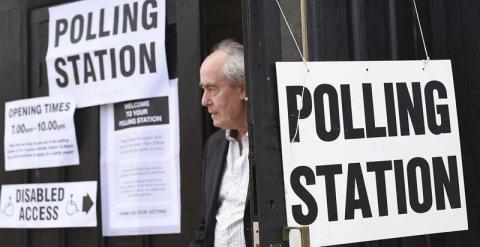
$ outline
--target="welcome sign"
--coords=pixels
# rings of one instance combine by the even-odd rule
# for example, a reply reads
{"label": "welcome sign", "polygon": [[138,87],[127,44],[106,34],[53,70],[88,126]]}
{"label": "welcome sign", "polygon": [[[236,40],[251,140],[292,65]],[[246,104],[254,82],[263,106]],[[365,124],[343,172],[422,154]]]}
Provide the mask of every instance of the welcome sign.
{"label": "welcome sign", "polygon": [[309,72],[303,63],[277,63],[278,94],[287,218],[288,224],[292,226],[306,225],[310,227],[311,246],[321,246],[468,229],[462,163],[455,97],[450,60],[430,61],[425,69],[422,61],[332,62],[320,62],[308,63]]}
{"label": "welcome sign", "polygon": [[168,87],[169,83],[165,51],[165,0],[108,0],[100,1],[86,0],[49,8],[49,45],[46,59],[48,72],[49,92],[51,96],[67,96],[73,98],[77,103],[77,107],[83,107],[129,100],[159,96],[168,94]]}

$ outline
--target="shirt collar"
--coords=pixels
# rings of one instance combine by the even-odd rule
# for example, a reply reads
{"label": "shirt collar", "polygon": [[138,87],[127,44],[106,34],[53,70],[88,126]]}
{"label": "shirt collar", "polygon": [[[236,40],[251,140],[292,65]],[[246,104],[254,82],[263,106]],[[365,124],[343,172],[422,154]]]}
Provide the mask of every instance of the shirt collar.
{"label": "shirt collar", "polygon": [[[238,132],[237,130],[226,129],[226,132],[225,137],[228,141],[233,142],[233,141],[237,141],[236,136],[237,138]],[[248,138],[248,131],[242,139],[243,140],[247,138]]]}

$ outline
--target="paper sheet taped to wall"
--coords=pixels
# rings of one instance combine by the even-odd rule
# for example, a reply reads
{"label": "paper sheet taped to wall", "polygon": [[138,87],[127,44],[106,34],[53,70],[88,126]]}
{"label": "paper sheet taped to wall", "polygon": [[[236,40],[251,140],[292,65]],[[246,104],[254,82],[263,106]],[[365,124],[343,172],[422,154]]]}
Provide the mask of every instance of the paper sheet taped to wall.
{"label": "paper sheet taped to wall", "polygon": [[170,93],[164,96],[124,102],[101,107],[101,163],[103,234],[106,236],[180,233],[180,179],[179,156],[179,130],[177,84],[176,80],[172,80]]}

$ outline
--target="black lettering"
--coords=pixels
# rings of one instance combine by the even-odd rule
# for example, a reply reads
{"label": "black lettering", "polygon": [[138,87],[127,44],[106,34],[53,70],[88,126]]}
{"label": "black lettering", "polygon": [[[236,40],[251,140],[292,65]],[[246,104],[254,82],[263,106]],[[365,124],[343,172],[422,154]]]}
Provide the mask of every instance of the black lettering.
{"label": "black lettering", "polygon": [[101,9],[100,9],[99,32],[99,38],[109,36],[110,32],[111,31],[107,31],[104,29],[105,9],[103,8]]}
{"label": "black lettering", "polygon": [[32,214],[31,210],[32,211],[30,207],[26,207],[25,210],[25,218],[28,222],[29,221],[32,219]]}
{"label": "black lettering", "polygon": [[[144,29],[148,30],[153,28],[157,28],[157,12],[154,10],[151,11],[150,14],[147,14],[148,9],[148,5],[151,5],[153,10],[157,8],[157,1],[155,0],[148,0],[143,3],[142,10],[142,24],[144,28]],[[148,17],[150,17],[151,22],[148,22]]]}
{"label": "black lettering", "polygon": [[376,127],[375,124],[375,117],[373,100],[372,93],[372,88],[371,84],[367,84],[365,83],[363,84],[362,84],[365,115],[366,130],[366,134],[367,138],[381,137],[385,137],[386,135],[386,128],[384,127]]}
{"label": "black lettering", "polygon": [[461,207],[460,195],[458,173],[457,165],[456,156],[448,156],[448,164],[449,170],[448,174],[447,174],[443,160],[441,157],[433,157],[432,159],[434,179],[435,192],[436,198],[437,210],[445,210],[445,197],[444,192],[446,192],[452,209]]}
{"label": "black lettering", "polygon": [[397,136],[397,130],[396,117],[395,104],[393,90],[393,84],[391,83],[385,83],[384,86],[385,97],[386,109],[387,120],[388,132],[388,136]]}
{"label": "black lettering", "polygon": [[88,83],[90,77],[92,80],[93,81],[97,81],[93,63],[89,53],[85,53],[84,56],[84,83]]}
{"label": "black lettering", "polygon": [[[321,84],[314,90],[314,98],[315,112],[316,128],[317,134],[321,140],[326,141],[332,141],[338,138],[340,131],[339,110],[338,95],[334,87],[328,84]],[[324,95],[328,96],[329,103],[330,121],[330,131],[326,131],[326,123],[324,103]]]}
{"label": "black lettering", "polygon": [[39,207],[38,209],[39,213],[39,220],[44,221],[45,219],[46,208],[42,206],[43,207]]}
{"label": "black lettering", "polygon": [[36,190],[35,189],[31,189],[30,191],[29,189],[30,194],[30,198],[29,203],[30,201],[33,202],[38,202],[36,194]]}
{"label": "black lettering", "polygon": [[[84,26],[84,20],[82,15],[78,14],[79,15],[75,15],[72,19],[71,32],[71,40],[72,44],[78,43],[82,38],[83,34]],[[79,35],[75,36],[76,32],[77,28],[78,30],[78,34]]]}
{"label": "black lettering", "polygon": [[77,85],[80,83],[79,79],[79,75],[77,62],[80,58],[80,56],[78,55],[75,55],[67,57],[67,59],[72,65],[74,76],[76,86]]}
{"label": "black lettering", "polygon": [[36,220],[35,217],[33,210],[35,208],[30,207],[26,207],[25,212],[27,216],[26,219],[27,217],[27,221],[34,220]]}
{"label": "black lettering", "polygon": [[[428,127],[432,133],[437,135],[443,133],[451,133],[450,125],[449,110],[447,104],[435,106],[433,92],[437,91],[439,99],[443,99],[447,98],[447,93],[446,89],[442,83],[438,81],[431,81],[426,84],[424,91],[425,91],[425,101]],[[440,123],[438,126],[436,119],[436,114],[440,115]],[[435,112],[435,107],[436,109],[437,112]]]}
{"label": "black lettering", "polygon": [[[430,173],[429,166],[428,162],[424,159],[420,157],[416,157],[411,159],[408,163],[407,168],[408,183],[409,191],[409,196],[411,208],[418,213],[422,213],[426,212],[431,208],[432,204],[432,195]],[[417,168],[419,168],[421,177],[423,196],[423,201],[421,204],[418,193],[417,180]]]}
{"label": "black lettering", "polygon": [[17,189],[16,192],[16,202],[18,203],[22,201],[22,191],[19,189]]}
{"label": "black lettering", "polygon": [[296,205],[292,205],[292,214],[294,219],[298,224],[305,225],[309,225],[314,222],[318,214],[318,208],[315,199],[301,183],[299,178],[304,177],[307,185],[315,184],[315,176],[312,170],[305,166],[299,166],[294,169],[291,174],[290,178],[290,182],[293,190],[298,197],[306,204],[308,211],[306,215],[303,214],[302,209],[302,205],[298,204]]}
{"label": "black lettering", "polygon": [[36,189],[37,195],[37,201],[35,202],[40,202],[44,201],[44,193],[42,192],[45,192],[41,189]]}
{"label": "black lettering", "polygon": [[53,220],[57,220],[58,218],[58,210],[59,210],[58,206],[54,206],[53,211],[53,218],[52,216]]}
{"label": "black lettering", "polygon": [[[44,191],[44,201],[48,202],[53,201],[55,201],[55,198],[52,197],[52,190],[50,190],[47,188],[45,188]],[[57,110],[54,110],[54,112],[58,112],[60,106],[55,104],[53,108]]]}
{"label": "black lettering", "polygon": [[327,200],[328,220],[331,221],[338,221],[338,215],[336,195],[335,176],[337,174],[342,174],[342,164],[337,164],[335,165],[328,165],[316,166],[316,176],[325,176],[325,186]]}
{"label": "black lettering", "polygon": [[[132,75],[135,71],[135,50],[132,45],[129,45],[122,47],[120,51],[120,69],[123,76],[128,77]],[[125,53],[128,51],[129,56],[128,57],[130,68],[127,70],[127,65],[126,58],[127,60]]]}
{"label": "black lettering", "polygon": [[32,218],[35,222],[36,221],[39,219],[39,209],[37,207],[33,206],[31,209],[32,214]]}
{"label": "black lettering", "polygon": [[51,188],[51,197],[52,201],[58,201],[57,193],[58,188]]}
{"label": "black lettering", "polygon": [[126,33],[127,31],[127,23],[130,28],[131,32],[133,32],[137,31],[138,8],[138,4],[139,3],[135,2],[133,4],[133,15],[129,4],[124,4],[123,13],[123,33]]}
{"label": "black lettering", "polygon": [[58,201],[63,201],[64,199],[64,197],[65,193],[64,188],[60,187],[58,190]]}
{"label": "black lettering", "polygon": [[115,79],[117,76],[116,61],[115,48],[111,48],[110,51],[110,55],[111,67],[112,79]]}
{"label": "black lettering", "polygon": [[392,161],[376,161],[374,162],[367,162],[367,172],[375,172],[376,180],[377,197],[378,203],[379,212],[379,216],[388,216],[388,209],[387,198],[386,185],[385,172],[388,170],[392,170]]}
{"label": "black lettering", "polygon": [[150,50],[148,51],[146,47],[146,44],[140,44],[140,74],[144,74],[145,72],[145,64],[147,64],[148,65],[149,73],[155,73],[156,71],[156,59],[155,54],[156,56],[155,47],[155,42],[151,42],[150,45]]}
{"label": "black lettering", "polygon": [[26,220],[25,216],[25,212],[23,207],[21,207],[19,213],[19,221],[23,221]]}
{"label": "black lettering", "polygon": [[401,214],[406,214],[407,212],[406,192],[405,187],[405,179],[403,167],[403,161],[401,160],[394,160],[394,168],[395,178],[397,201],[398,213]]}
{"label": "black lettering", "polygon": [[[368,197],[363,176],[361,168],[360,163],[349,163],[348,169],[347,182],[346,202],[345,211],[345,220],[354,219],[354,213],[355,209],[360,209],[362,213],[363,218],[367,218],[372,217],[372,215]],[[359,198],[355,200],[355,187],[357,190],[358,196]]]}
{"label": "black lettering", "polygon": [[[297,129],[298,120],[307,118],[311,114],[312,108],[312,101],[310,92],[307,88],[299,86],[286,86],[288,116],[290,141],[296,142],[300,142],[300,135]],[[302,104],[302,108],[297,110],[297,96],[301,96]]]}
{"label": "black lettering", "polygon": [[29,190],[27,189],[25,189],[23,193],[24,193],[25,199],[24,197],[24,202],[30,202],[30,197]]}
{"label": "black lettering", "polygon": [[347,85],[341,85],[341,91],[342,109],[343,117],[344,133],[345,139],[355,139],[364,138],[365,134],[364,133],[364,129],[362,128],[353,128],[352,113],[351,102],[350,85],[346,84]]}
{"label": "black lettering", "polygon": [[410,133],[410,131],[408,122],[409,116],[411,121],[414,131],[417,135],[425,134],[425,127],[423,113],[423,109],[420,84],[419,82],[413,82],[412,85],[413,103],[408,90],[406,83],[397,83],[398,106],[400,126],[400,131],[402,136],[408,136]]}
{"label": "black lettering", "polygon": [[68,22],[66,19],[60,19],[56,21],[55,36],[55,47],[58,47],[59,45],[60,36],[65,34],[67,32]]}
{"label": "black lettering", "polygon": [[91,13],[88,13],[87,26],[87,31],[86,40],[91,40],[96,38],[96,34],[92,34],[92,31],[93,13],[89,12]]}
{"label": "black lettering", "polygon": [[51,220],[52,216],[52,212],[53,208],[50,206],[49,205],[46,209],[46,218],[44,219],[49,220]]}
{"label": "black lettering", "polygon": [[57,85],[62,88],[66,87],[68,84],[68,75],[65,70],[62,69],[60,65],[60,64],[64,66],[66,65],[66,61],[62,58],[57,58],[55,61],[55,69],[58,74],[64,79],[58,78],[56,80]]}
{"label": "black lettering", "polygon": [[[107,50],[98,50],[94,52],[94,54],[97,58],[98,57],[99,64],[100,76],[100,80],[104,80],[105,79],[104,70],[104,62],[103,58],[106,53],[107,55]],[[112,65],[113,67],[113,62]]]}
{"label": "black lettering", "polygon": [[114,11],[114,17],[113,26],[114,24],[113,31],[113,35],[116,35],[118,33],[119,21],[119,6],[115,6]]}

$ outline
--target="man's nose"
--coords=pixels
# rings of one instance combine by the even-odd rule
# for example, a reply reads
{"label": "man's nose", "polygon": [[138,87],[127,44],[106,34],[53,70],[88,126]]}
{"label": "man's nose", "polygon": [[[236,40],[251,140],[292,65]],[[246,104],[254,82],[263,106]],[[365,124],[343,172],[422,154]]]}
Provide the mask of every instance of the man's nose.
{"label": "man's nose", "polygon": [[203,91],[201,102],[202,106],[207,107],[209,105],[210,101],[209,96],[208,96],[206,91]]}

